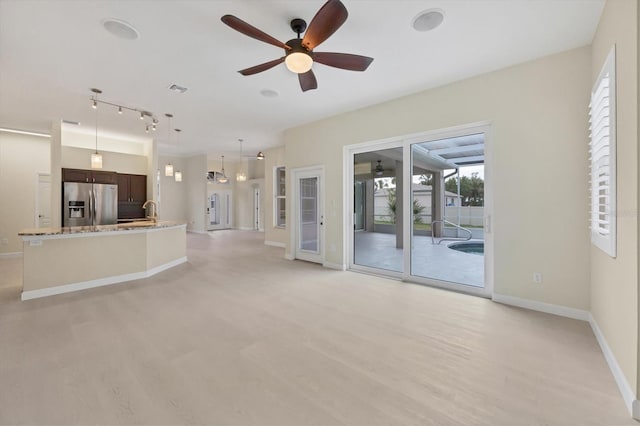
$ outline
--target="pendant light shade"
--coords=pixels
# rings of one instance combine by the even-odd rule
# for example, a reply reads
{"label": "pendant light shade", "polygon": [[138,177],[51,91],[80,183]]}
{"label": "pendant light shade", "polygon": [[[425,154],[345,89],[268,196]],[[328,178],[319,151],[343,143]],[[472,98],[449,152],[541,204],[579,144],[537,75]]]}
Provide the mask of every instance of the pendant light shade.
{"label": "pendant light shade", "polygon": [[224,166],[224,156],[223,154],[221,162],[222,166],[221,176],[218,176],[217,181],[219,183],[224,184],[228,183],[229,180],[225,173]]}
{"label": "pendant light shade", "polygon": [[[174,170],[173,166],[169,161],[169,163],[165,165],[165,176],[168,177],[172,177],[174,174]],[[168,119],[167,133],[168,137],[167,139],[167,143],[170,144],[171,119],[174,115],[167,113],[165,115]]]}
{"label": "pendant light shade", "polygon": [[96,152],[96,153],[91,154],[91,168],[94,169],[102,169],[103,165],[102,155]]}
{"label": "pendant light shade", "polygon": [[[247,179],[247,175],[244,171],[240,171],[236,173],[236,181],[239,182],[245,182]],[[241,162],[243,157],[243,152],[242,145],[243,139],[239,138],[238,140],[240,144],[240,156]]]}
{"label": "pendant light shade", "polygon": [[[174,173],[174,177],[176,182],[182,182],[182,173],[180,170],[176,170]],[[174,129],[177,134],[177,144],[179,147],[180,143],[180,138],[179,140],[181,129],[175,128],[177,129]]]}
{"label": "pendant light shade", "polygon": [[103,165],[102,156],[98,151],[98,110],[97,105],[98,99],[98,95],[102,93],[102,91],[93,87],[91,90],[95,95],[94,100],[93,98],[92,106],[95,110],[95,153],[91,154],[91,169],[102,169]]}
{"label": "pendant light shade", "polygon": [[257,154],[256,159],[259,160],[264,160],[265,157],[262,151],[261,151]]}

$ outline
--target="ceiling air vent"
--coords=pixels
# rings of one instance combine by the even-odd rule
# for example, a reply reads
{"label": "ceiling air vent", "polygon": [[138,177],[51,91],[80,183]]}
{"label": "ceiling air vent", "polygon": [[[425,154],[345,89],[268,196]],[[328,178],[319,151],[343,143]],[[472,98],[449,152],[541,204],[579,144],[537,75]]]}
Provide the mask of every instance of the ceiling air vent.
{"label": "ceiling air vent", "polygon": [[172,84],[169,86],[169,90],[181,93],[185,93],[187,90],[187,88],[176,84]]}

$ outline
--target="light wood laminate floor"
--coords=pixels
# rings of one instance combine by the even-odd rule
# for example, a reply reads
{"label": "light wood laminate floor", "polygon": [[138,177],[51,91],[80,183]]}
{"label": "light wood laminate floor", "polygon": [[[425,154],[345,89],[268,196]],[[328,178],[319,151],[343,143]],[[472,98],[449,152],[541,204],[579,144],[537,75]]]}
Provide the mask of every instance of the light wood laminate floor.
{"label": "light wood laminate floor", "polygon": [[0,309],[0,424],[146,424],[385,425],[389,424],[586,425],[633,425],[588,323],[501,305],[481,298],[354,273],[328,270],[305,262],[284,260],[282,249],[264,246],[262,233],[221,230],[210,235],[188,235],[189,262],[148,279],[21,303],[8,274],[21,260],[0,260],[2,287]]}

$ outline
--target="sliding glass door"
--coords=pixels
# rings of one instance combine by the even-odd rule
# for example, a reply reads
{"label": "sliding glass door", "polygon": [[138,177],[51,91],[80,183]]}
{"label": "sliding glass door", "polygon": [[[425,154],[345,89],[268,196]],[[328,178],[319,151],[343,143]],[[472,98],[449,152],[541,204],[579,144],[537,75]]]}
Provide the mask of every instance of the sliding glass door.
{"label": "sliding glass door", "polygon": [[351,154],[352,168],[351,185],[352,195],[351,268],[368,272],[377,272],[413,281],[456,289],[476,294],[487,294],[485,274],[485,219],[487,215],[485,204],[485,131],[460,131],[444,138],[432,135],[395,142],[399,146],[368,150],[360,146]]}
{"label": "sliding glass door", "polygon": [[359,153],[354,156],[354,173],[353,177],[354,187],[353,236],[353,263],[364,268],[372,268],[394,273],[403,273],[403,258],[402,193],[398,184],[402,179],[402,147]]}

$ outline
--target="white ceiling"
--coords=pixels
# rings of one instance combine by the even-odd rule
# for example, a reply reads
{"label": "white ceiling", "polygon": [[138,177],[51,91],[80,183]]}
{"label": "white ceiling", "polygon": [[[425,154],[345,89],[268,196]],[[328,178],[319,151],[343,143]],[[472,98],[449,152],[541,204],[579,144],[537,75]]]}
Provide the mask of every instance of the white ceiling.
{"label": "white ceiling", "polygon": [[[590,43],[603,7],[604,0],[343,0],[350,17],[336,33],[314,50],[353,53],[376,58],[364,74],[314,64],[319,89],[302,93],[296,77],[282,65],[254,76],[243,77],[235,71],[283,56],[282,50],[242,35],[220,22],[221,15],[233,14],[283,42],[295,37],[288,22],[298,16],[309,22],[325,0],[270,0],[160,1],[132,0],[124,1],[0,0],[0,127],[49,132],[50,122],[62,119],[80,121],[83,132],[94,130],[95,120],[89,101],[91,86],[104,90],[101,99],[152,112],[161,118],[159,131],[153,134],[163,153],[233,153],[239,150],[237,138],[244,138],[244,152],[253,152],[281,144],[282,130],[323,118]],[[100,132],[123,135],[131,139],[146,139],[142,123],[132,114],[117,115],[114,109],[100,108]],[[445,11],[444,25],[430,32],[416,32],[411,26],[412,19],[421,11],[435,7]],[[116,38],[101,26],[103,18],[117,18],[131,23],[141,35],[135,42]],[[174,133],[167,146],[166,111],[176,115],[171,126],[183,129],[178,146]],[[167,88],[172,82],[189,88],[185,94],[172,93]],[[259,94],[262,89],[276,90],[280,96],[270,99]]]}

